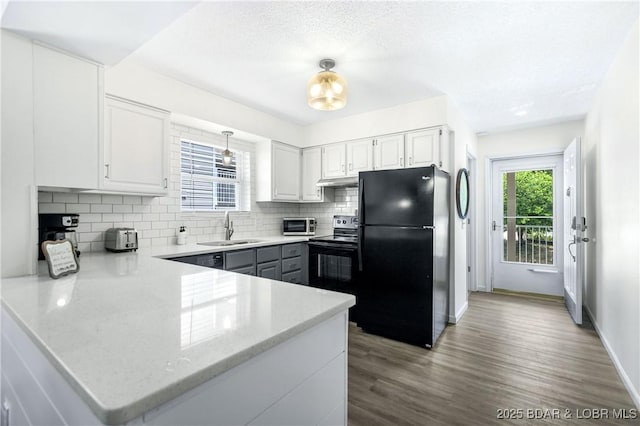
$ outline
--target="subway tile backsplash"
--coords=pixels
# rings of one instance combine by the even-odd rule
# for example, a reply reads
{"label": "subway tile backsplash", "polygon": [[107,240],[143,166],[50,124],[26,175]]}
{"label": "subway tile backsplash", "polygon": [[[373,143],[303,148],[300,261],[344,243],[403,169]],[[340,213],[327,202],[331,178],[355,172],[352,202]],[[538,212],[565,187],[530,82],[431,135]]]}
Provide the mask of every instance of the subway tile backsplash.
{"label": "subway tile backsplash", "polygon": [[[171,183],[169,197],[101,194],[83,194],[63,192],[38,192],[39,213],[80,213],[80,224],[77,229],[79,250],[83,252],[104,251],[104,230],[113,227],[133,227],[139,231],[139,247],[162,246],[176,243],[176,234],[181,225],[187,227],[189,243],[224,239],[223,212],[205,213],[180,212],[180,184],[179,161],[180,138],[200,139],[209,137],[206,132],[178,125],[172,125],[170,161]],[[316,217],[318,221],[317,235],[331,234],[331,219],[334,214],[353,214],[357,208],[358,188],[331,188],[333,202],[304,204],[288,203],[255,203],[255,190],[250,191],[250,212],[230,212],[235,231],[233,239],[281,235],[282,218],[291,216]],[[251,188],[255,188],[255,151],[250,154]]]}

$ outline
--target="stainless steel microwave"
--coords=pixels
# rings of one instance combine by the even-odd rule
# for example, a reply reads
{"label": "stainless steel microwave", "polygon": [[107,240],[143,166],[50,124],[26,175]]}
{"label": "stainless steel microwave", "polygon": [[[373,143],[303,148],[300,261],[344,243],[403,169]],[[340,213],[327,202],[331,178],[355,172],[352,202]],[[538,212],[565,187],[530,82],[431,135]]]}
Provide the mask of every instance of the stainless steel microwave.
{"label": "stainless steel microwave", "polygon": [[283,218],[283,235],[288,236],[293,236],[297,235],[304,236],[310,236],[315,235],[316,227],[316,218]]}

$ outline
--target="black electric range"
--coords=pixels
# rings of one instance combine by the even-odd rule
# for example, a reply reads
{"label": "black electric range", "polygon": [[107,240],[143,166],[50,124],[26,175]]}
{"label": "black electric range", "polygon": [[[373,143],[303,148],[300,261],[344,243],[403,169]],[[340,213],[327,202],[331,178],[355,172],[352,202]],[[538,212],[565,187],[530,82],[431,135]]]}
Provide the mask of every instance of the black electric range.
{"label": "black electric range", "polygon": [[[336,215],[333,219],[334,230],[333,235],[311,238],[308,243],[309,251],[309,286],[357,295],[358,259],[358,218],[354,216],[340,216]],[[350,319],[355,321],[355,306],[350,311]]]}

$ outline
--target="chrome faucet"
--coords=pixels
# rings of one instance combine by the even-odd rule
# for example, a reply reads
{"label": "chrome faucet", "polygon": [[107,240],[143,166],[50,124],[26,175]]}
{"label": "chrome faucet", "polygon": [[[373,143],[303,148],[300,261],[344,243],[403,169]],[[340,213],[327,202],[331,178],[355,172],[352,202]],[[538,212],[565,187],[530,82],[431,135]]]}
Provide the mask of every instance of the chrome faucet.
{"label": "chrome faucet", "polygon": [[225,211],[224,223],[225,233],[225,241],[229,241],[234,232],[233,225],[233,221],[229,221],[229,212]]}

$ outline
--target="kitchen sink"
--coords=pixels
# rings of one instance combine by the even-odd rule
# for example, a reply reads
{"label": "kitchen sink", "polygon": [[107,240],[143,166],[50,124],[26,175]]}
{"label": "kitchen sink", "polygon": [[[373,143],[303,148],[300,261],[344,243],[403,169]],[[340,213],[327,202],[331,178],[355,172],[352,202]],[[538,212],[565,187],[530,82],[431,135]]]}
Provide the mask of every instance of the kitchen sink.
{"label": "kitchen sink", "polygon": [[198,243],[199,245],[214,246],[229,246],[246,244],[255,243],[261,242],[263,240],[248,239],[250,240],[230,240],[214,241],[208,242]]}

